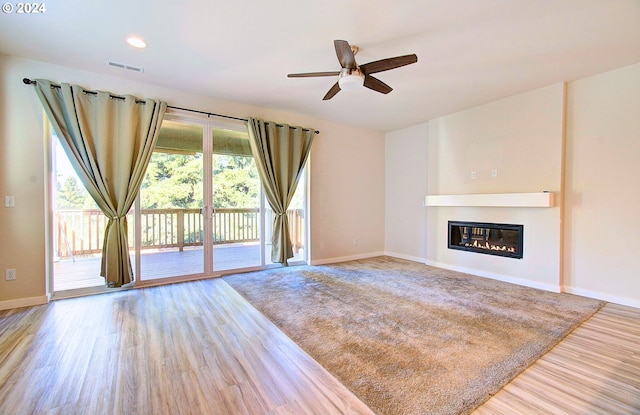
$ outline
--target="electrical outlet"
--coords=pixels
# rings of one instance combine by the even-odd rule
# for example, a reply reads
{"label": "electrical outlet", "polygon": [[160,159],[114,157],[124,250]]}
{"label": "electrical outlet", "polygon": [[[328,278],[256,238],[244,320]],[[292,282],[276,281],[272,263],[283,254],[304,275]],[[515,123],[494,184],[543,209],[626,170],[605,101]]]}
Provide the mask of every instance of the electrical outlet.
{"label": "electrical outlet", "polygon": [[492,177],[495,178],[498,176],[498,169],[492,169],[491,174]]}
{"label": "electrical outlet", "polygon": [[15,200],[14,196],[5,196],[5,207],[8,208],[14,208],[15,206]]}
{"label": "electrical outlet", "polygon": [[353,246],[357,246],[358,244],[358,239],[353,239]]}
{"label": "electrical outlet", "polygon": [[476,171],[472,171],[470,176],[472,180],[473,179],[476,179],[477,177],[477,173]]}
{"label": "electrical outlet", "polygon": [[5,275],[6,281],[12,281],[16,280],[16,270],[14,269],[6,269],[6,277]]}

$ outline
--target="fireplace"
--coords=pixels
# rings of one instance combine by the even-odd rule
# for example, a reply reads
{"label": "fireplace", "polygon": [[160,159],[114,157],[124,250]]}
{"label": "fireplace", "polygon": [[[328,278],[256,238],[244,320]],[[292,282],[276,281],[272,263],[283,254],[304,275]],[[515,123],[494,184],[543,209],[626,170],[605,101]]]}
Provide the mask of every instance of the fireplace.
{"label": "fireplace", "polygon": [[470,222],[448,221],[448,248],[452,249],[521,259],[523,256],[523,225]]}

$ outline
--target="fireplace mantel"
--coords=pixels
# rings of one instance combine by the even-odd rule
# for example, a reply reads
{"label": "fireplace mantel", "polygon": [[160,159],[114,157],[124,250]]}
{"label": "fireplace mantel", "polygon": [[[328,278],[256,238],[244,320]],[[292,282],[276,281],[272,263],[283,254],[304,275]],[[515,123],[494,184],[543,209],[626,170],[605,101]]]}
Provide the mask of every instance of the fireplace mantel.
{"label": "fireplace mantel", "polygon": [[469,194],[447,195],[429,195],[425,197],[425,206],[432,207],[542,207],[546,208],[554,206],[554,193],[550,192],[537,192],[533,193],[509,193],[487,194]]}

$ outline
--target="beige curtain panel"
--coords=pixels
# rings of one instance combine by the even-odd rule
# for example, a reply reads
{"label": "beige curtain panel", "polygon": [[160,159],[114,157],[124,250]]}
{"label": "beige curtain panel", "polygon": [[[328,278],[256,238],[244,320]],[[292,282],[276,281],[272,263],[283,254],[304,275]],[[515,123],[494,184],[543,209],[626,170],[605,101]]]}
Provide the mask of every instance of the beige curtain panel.
{"label": "beige curtain panel", "polygon": [[308,157],[315,134],[315,130],[278,124],[257,119],[249,118],[247,122],[251,148],[268,202],[274,212],[271,258],[273,262],[288,266],[288,259],[294,257],[289,232],[287,209],[293,197],[303,168]]}
{"label": "beige curtain panel", "polygon": [[128,248],[126,215],[136,198],[157,139],[167,103],[151,99],[141,100],[133,96],[116,96],[111,93],[87,91],[82,87],[65,83],[56,85],[47,80],[38,79],[35,88],[45,111],[70,161],[87,190],[108,219],[103,242],[101,273],[109,287],[119,287],[134,280]]}

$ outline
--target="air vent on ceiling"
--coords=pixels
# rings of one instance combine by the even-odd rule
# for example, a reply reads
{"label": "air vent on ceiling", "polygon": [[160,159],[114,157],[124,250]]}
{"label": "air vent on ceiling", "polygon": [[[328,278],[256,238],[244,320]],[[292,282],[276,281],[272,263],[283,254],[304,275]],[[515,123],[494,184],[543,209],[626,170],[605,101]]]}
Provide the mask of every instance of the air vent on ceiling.
{"label": "air vent on ceiling", "polygon": [[114,62],[110,61],[107,63],[111,66],[116,67],[121,69],[125,69],[140,73],[144,73],[144,69],[141,67],[137,67],[132,65]]}

